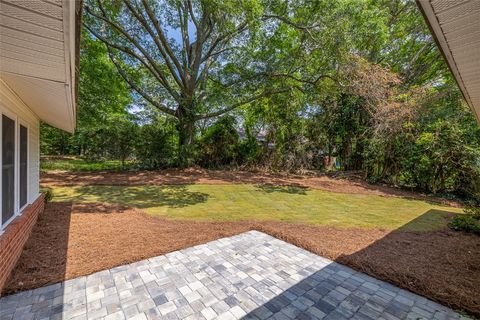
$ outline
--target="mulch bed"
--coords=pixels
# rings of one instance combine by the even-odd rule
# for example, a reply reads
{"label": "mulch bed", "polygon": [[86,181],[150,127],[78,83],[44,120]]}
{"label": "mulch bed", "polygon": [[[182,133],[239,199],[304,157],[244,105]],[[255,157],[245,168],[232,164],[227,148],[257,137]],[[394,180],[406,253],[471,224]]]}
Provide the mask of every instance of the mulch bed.
{"label": "mulch bed", "polygon": [[330,227],[292,224],[277,222],[203,222],[170,220],[149,216],[136,209],[98,203],[94,204],[49,203],[38,221],[18,263],[8,281],[3,293],[7,294],[58,282],[124,264],[155,256],[254,229],[262,231],[306,249],[437,301],[445,305],[480,316],[480,237],[448,230],[424,232],[390,231],[375,229],[339,229]]}
{"label": "mulch bed", "polygon": [[286,185],[304,187],[342,193],[376,195],[390,197],[399,197],[431,201],[457,207],[461,207],[457,201],[424,195],[384,185],[370,184],[354,175],[313,174],[307,175],[301,175],[281,173],[243,171],[209,170],[197,168],[188,169],[169,169],[160,171],[94,172],[76,172],[54,171],[42,173],[41,178],[42,185],[70,186],[87,185],[123,185],[127,186],[138,185],[190,184],[229,184],[233,183]]}

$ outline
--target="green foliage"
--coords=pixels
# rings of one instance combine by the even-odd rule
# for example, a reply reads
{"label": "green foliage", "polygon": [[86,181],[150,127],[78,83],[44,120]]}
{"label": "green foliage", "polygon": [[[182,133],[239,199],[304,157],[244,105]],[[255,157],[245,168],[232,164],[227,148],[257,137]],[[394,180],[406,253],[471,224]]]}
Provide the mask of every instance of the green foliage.
{"label": "green foliage", "polygon": [[[128,7],[129,2],[86,0],[85,24],[90,30],[83,32],[81,47],[78,129],[73,136],[42,124],[41,153],[76,155],[88,160],[102,162],[119,159],[124,165],[133,162],[144,168],[184,167],[194,165],[209,167],[238,166],[261,166],[276,170],[354,170],[362,173],[368,181],[388,183],[429,193],[446,194],[472,199],[480,194],[480,128],[466,105],[416,5],[414,0],[264,1],[191,1],[193,12],[174,1],[149,1]],[[151,7],[153,15],[162,17],[152,34],[176,34],[159,44],[134,12]],[[236,131],[245,127],[246,136],[241,142]],[[134,37],[127,38],[120,28]],[[195,32],[204,27],[208,33]]]}
{"label": "green foliage", "polygon": [[167,122],[154,121],[153,123],[143,125],[139,130],[138,142],[135,149],[135,154],[142,168],[151,169],[163,168],[173,166],[177,163],[178,151],[178,136],[175,129],[171,123]]}
{"label": "green foliage", "polygon": [[47,203],[51,201],[52,201],[54,195],[53,194],[53,190],[50,188],[42,188],[41,191],[42,192],[44,193],[44,202]]}
{"label": "green foliage", "polygon": [[111,133],[108,140],[112,149],[111,151],[112,157],[120,159],[122,164],[122,168],[125,168],[125,163],[128,157],[134,154],[134,149],[137,144],[137,140],[139,139],[139,126],[135,123],[124,118],[121,118],[116,121],[116,125],[111,127],[112,128]]}
{"label": "green foliage", "polygon": [[208,128],[204,134],[199,138],[198,147],[200,151],[198,155],[200,164],[206,167],[219,167],[234,164],[237,159],[239,144],[239,136],[236,130],[235,119],[231,116],[224,116]]}
{"label": "green foliage", "polygon": [[241,141],[238,147],[238,156],[237,158],[239,163],[244,164],[248,166],[252,166],[256,165],[260,161],[262,153],[261,147],[254,136],[253,137],[249,131],[247,131],[247,135],[245,140]]}
{"label": "green foliage", "polygon": [[127,111],[127,107],[132,101],[132,96],[107,55],[107,51],[101,42],[90,37],[88,33],[82,31],[80,61],[78,111],[77,120],[77,129],[73,135],[51,127],[45,124],[41,125],[41,153],[48,155],[81,155],[94,160],[119,156],[119,149],[125,150],[125,146],[118,145],[119,140],[112,137],[118,137],[118,130],[126,125],[131,126],[126,122],[133,122]]}
{"label": "green foliage", "polygon": [[480,236],[480,207],[478,202],[476,206],[467,206],[465,209],[465,214],[459,215],[454,216],[450,224],[451,228],[458,231],[462,231],[474,233]]}
{"label": "green foliage", "polygon": [[41,160],[40,170],[44,172],[60,170],[61,171],[70,171],[74,172],[81,171],[89,172],[104,171],[119,171],[136,167],[135,166],[135,162],[131,160],[126,161],[123,165],[120,160],[92,160],[85,158],[70,157],[66,158],[62,157],[42,157]]}

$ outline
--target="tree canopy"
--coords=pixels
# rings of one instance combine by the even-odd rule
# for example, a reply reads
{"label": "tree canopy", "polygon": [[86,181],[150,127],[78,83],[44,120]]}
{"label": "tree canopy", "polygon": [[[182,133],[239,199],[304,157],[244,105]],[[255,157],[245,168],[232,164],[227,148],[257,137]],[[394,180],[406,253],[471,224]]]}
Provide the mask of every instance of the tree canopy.
{"label": "tree canopy", "polygon": [[85,0],[81,63],[78,129],[73,138],[44,127],[43,151],[50,153],[70,153],[96,157],[134,159],[142,166],[150,168],[197,164],[208,167],[231,166],[257,166],[285,170],[356,170],[372,181],[381,181],[435,193],[452,192],[465,196],[475,196],[480,190],[480,131],[465,103],[413,0],[340,0],[336,1],[236,0]]}

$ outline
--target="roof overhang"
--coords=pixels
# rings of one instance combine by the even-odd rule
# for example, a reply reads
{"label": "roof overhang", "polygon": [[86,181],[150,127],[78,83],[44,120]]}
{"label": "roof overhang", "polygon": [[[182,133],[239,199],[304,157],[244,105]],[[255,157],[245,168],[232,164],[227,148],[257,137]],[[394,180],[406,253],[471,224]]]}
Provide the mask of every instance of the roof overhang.
{"label": "roof overhang", "polygon": [[467,103],[475,115],[478,123],[480,124],[480,0],[417,0],[417,3],[426,21],[435,40],[459,86]]}
{"label": "roof overhang", "polygon": [[46,1],[14,0],[0,0],[0,77],[35,114],[43,121],[51,125],[69,132],[73,132],[76,124],[76,107],[79,47],[81,0],[50,0]]}

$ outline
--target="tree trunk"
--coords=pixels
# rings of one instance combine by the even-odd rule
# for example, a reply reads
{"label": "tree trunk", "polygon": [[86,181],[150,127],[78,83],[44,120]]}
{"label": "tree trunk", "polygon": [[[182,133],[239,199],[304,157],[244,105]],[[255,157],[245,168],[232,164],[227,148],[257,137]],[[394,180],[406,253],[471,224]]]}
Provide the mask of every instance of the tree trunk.
{"label": "tree trunk", "polygon": [[192,145],[193,143],[195,128],[195,124],[193,120],[191,120],[179,118],[179,122],[177,126],[177,127],[179,134],[179,145],[180,147]]}
{"label": "tree trunk", "polygon": [[177,119],[178,118],[177,128],[179,135],[179,164],[183,167],[187,167],[193,164],[194,160],[193,155],[193,145],[195,133],[195,120],[191,113],[192,108],[180,107],[178,111]]}

